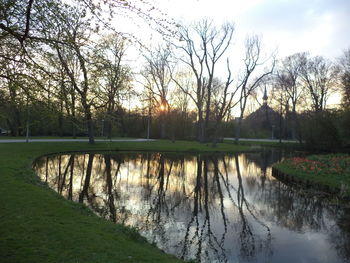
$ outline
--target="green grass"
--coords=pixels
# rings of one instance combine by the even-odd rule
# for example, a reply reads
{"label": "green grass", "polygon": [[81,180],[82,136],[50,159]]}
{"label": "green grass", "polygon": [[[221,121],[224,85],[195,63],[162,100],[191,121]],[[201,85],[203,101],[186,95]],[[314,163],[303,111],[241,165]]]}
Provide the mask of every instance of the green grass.
{"label": "green grass", "polygon": [[[305,145],[295,142],[286,142],[278,143],[280,142],[258,141],[239,141],[238,145],[243,146],[249,147],[249,149],[257,151],[259,150],[270,149],[279,149],[293,151],[301,151],[306,150]],[[234,141],[230,140],[224,140],[224,143],[234,144]]]}
{"label": "green grass", "polygon": [[148,243],[133,230],[107,221],[95,215],[83,205],[65,200],[41,182],[31,169],[31,163],[36,157],[50,153],[76,151],[113,151],[117,150],[140,151],[173,151],[192,152],[196,151],[205,152],[231,152],[247,150],[247,146],[236,145],[225,143],[220,144],[215,148],[194,142],[186,142],[180,141],[173,143],[166,141],[157,141],[153,142],[128,142],[110,143],[102,142],[92,145],[77,142],[71,143],[14,143],[0,144],[0,259],[0,263],[43,262],[101,263],[120,262],[182,262],[173,256],[164,253]]}
{"label": "green grass", "polygon": [[301,146],[297,143],[291,142],[285,142],[281,143],[277,142],[273,142],[255,141],[240,141],[239,144],[242,145],[248,145],[252,146],[252,145],[264,147],[275,147],[280,148],[278,147],[285,148],[293,147],[297,147]]}
{"label": "green grass", "polygon": [[[29,139],[73,139],[73,137],[69,136],[62,136],[64,137],[58,136],[30,136]],[[0,136],[0,141],[3,140],[23,140],[27,138],[24,136]],[[111,139],[130,139],[133,137],[114,137]],[[74,139],[88,139],[88,137],[86,136],[79,136]],[[95,139],[103,139],[108,140],[107,137],[97,136],[96,135]]]}
{"label": "green grass", "polygon": [[297,157],[293,158],[289,158],[273,166],[275,168],[285,174],[297,177],[301,179],[310,181],[324,186],[328,186],[331,190],[342,196],[350,196],[350,155],[342,154],[330,154],[326,155],[313,155],[303,158]]}

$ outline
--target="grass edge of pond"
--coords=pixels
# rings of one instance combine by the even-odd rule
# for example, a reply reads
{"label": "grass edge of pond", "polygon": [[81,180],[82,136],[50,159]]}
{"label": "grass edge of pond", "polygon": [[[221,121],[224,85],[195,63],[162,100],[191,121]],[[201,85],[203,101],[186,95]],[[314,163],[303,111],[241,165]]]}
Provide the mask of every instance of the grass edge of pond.
{"label": "grass edge of pond", "polygon": [[181,260],[166,254],[146,241],[132,229],[120,225],[116,225],[95,215],[86,206],[66,200],[43,183],[32,169],[33,160],[41,156],[49,154],[56,154],[60,152],[73,152],[91,151],[101,152],[122,151],[163,151],[178,152],[180,148],[184,153],[241,152],[250,148],[246,146],[227,144],[220,144],[215,148],[193,142],[181,142],[175,143],[164,141],[158,142],[115,142],[109,143],[101,142],[91,145],[84,143],[31,143],[27,144],[11,143],[0,145],[0,189],[3,196],[0,200],[0,209],[2,213],[0,217],[0,228],[2,232],[0,239],[0,253],[3,262],[109,262],[113,261],[122,262],[170,262],[182,262]]}
{"label": "grass edge of pond", "polygon": [[[285,183],[300,187],[304,189],[310,189],[319,193],[316,194],[325,194],[343,201],[350,201],[350,180],[346,181],[340,179],[335,177],[334,174],[320,174],[312,172],[304,171],[293,167],[285,160],[281,161],[281,162],[273,164],[272,169],[272,175]],[[321,154],[317,155],[310,155],[305,158],[313,158],[323,156],[334,156],[334,154]],[[349,154],[343,154],[341,155],[349,156]]]}

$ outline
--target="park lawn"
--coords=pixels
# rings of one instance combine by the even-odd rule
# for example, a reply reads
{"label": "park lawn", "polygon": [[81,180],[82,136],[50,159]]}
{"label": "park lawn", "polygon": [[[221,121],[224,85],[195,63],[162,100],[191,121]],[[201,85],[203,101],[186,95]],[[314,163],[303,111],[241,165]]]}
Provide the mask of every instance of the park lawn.
{"label": "park lawn", "polygon": [[0,263],[43,262],[71,262],[77,263],[82,262],[86,263],[91,262],[97,263],[102,262],[182,262],[173,256],[164,253],[155,247],[148,243],[133,230],[129,228],[114,224],[96,216],[87,208],[83,205],[66,200],[41,182],[31,168],[32,162],[36,157],[50,153],[76,151],[113,151],[117,150],[140,151],[147,151],[220,152],[234,152],[248,150],[247,146],[222,143],[215,148],[194,142],[179,141],[175,143],[167,141],[156,141],[152,142],[120,142],[116,143],[100,142],[93,145],[78,142],[60,143],[14,143],[0,144],[0,259]]}
{"label": "park lawn", "polygon": [[316,183],[321,185],[328,186],[332,192],[337,192],[341,196],[345,196],[350,197],[350,155],[346,154],[329,154],[327,155],[313,155],[305,157],[298,157],[288,158],[279,163],[274,165],[274,168],[283,173]]}
{"label": "park lawn", "polygon": [[[288,141],[282,141],[284,142],[280,143],[277,141],[266,141],[252,140],[247,141],[243,139],[239,141],[239,145],[244,146],[248,146],[255,149],[260,147],[261,148],[278,148],[282,149],[301,150],[305,148],[305,146],[304,145],[299,143],[300,142]],[[224,139],[224,143],[236,143],[232,140]]]}
{"label": "park lawn", "polygon": [[[75,138],[74,138],[71,136],[31,136],[30,135],[29,140],[36,139],[84,139],[88,140],[88,137],[86,136],[78,136]],[[24,140],[27,138],[24,136],[12,136],[8,135],[10,136],[0,136],[0,141],[3,140]],[[131,137],[114,137],[111,139],[134,139]],[[110,140],[105,137],[99,136],[96,136],[95,139],[108,140]]]}

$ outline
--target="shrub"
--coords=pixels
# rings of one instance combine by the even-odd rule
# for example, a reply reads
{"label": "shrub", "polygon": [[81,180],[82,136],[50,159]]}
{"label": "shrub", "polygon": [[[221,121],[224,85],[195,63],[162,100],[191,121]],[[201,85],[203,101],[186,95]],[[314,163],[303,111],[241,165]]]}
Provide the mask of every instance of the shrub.
{"label": "shrub", "polygon": [[328,111],[324,111],[320,112],[316,112],[305,114],[302,122],[302,126],[303,136],[307,147],[312,149],[327,150],[339,149],[342,145],[341,138],[339,132],[339,128],[337,127],[338,119],[337,113]]}

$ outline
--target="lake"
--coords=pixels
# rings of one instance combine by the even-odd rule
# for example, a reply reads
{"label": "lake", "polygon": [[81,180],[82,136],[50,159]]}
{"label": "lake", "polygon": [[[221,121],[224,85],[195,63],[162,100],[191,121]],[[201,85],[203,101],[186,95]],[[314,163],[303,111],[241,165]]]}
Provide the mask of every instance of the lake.
{"label": "lake", "polygon": [[259,152],[227,155],[205,154],[196,155],[167,153],[112,153],[108,154],[80,153],[44,156],[34,162],[33,167],[42,181],[67,199],[86,204],[98,215],[111,221],[133,227],[150,242],[166,252],[187,260],[195,259],[200,262],[287,262],[350,262],[350,209],[333,203],[323,197],[317,197],[307,192],[284,184],[271,176],[271,165],[287,156],[297,154],[272,150]]}

